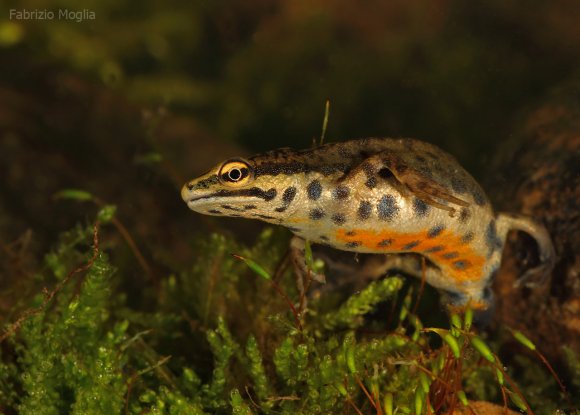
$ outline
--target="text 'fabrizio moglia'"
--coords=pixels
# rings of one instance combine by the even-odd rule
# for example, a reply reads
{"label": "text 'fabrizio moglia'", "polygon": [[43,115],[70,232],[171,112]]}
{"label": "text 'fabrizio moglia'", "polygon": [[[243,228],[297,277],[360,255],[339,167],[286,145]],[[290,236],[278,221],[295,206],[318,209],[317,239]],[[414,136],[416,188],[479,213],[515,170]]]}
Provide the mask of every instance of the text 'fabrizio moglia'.
{"label": "text 'fabrizio moglia'", "polygon": [[63,8],[54,10],[46,9],[10,9],[9,14],[9,19],[12,20],[67,20],[79,23],[89,20],[96,20],[96,13],[90,9],[74,10]]}

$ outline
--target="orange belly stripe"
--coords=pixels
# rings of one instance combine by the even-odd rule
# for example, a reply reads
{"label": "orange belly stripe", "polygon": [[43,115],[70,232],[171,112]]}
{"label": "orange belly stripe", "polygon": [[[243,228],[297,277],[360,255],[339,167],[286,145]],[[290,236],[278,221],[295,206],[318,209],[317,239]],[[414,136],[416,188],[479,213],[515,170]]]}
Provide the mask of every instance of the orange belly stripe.
{"label": "orange belly stripe", "polygon": [[[441,268],[444,273],[459,282],[476,281],[483,277],[483,267],[486,261],[484,257],[475,252],[472,246],[461,242],[461,236],[445,229],[437,236],[433,238],[428,238],[428,231],[416,233],[403,233],[390,230],[386,231],[377,231],[365,229],[338,229],[335,236],[337,240],[347,243],[356,241],[366,248],[377,253],[392,253],[405,251],[421,253]],[[458,261],[463,261],[466,265],[463,270],[454,265]],[[445,248],[434,252],[428,252],[429,250],[441,246]],[[389,244],[380,243],[386,240],[392,240]],[[412,242],[419,242],[415,246]],[[409,249],[409,245],[414,245]]]}

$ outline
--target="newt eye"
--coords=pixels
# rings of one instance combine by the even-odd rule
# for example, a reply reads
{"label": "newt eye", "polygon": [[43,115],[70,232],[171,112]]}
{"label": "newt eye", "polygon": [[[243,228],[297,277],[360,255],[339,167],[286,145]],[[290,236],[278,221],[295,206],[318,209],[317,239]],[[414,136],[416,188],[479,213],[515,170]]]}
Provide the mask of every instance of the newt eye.
{"label": "newt eye", "polygon": [[220,169],[218,176],[222,183],[229,186],[238,187],[246,185],[252,177],[252,168],[246,161],[239,159],[233,159],[225,162]]}

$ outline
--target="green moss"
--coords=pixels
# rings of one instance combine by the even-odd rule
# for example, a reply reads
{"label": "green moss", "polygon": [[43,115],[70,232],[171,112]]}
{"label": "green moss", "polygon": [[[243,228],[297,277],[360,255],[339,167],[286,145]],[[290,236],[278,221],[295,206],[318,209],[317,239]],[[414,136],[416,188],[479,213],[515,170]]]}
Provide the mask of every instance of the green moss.
{"label": "green moss", "polygon": [[15,407],[18,398],[17,385],[16,379],[18,379],[19,373],[16,365],[12,362],[5,362],[6,359],[0,354],[0,404],[1,402],[0,408],[5,407]]}
{"label": "green moss", "polygon": [[199,404],[184,396],[177,391],[173,391],[165,386],[161,386],[157,392],[147,391],[140,396],[139,401],[144,406],[136,405],[132,405],[132,413],[136,414],[141,413],[145,410],[152,414],[159,415],[180,415],[184,414],[199,415],[207,414]]}
{"label": "green moss", "polygon": [[268,407],[272,404],[266,400],[273,395],[272,392],[272,388],[264,367],[262,354],[260,351],[255,337],[252,334],[248,339],[246,346],[246,354],[249,360],[248,371],[257,396],[264,406]]}
{"label": "green moss", "polygon": [[[199,243],[193,269],[164,277],[152,311],[129,306],[118,283],[123,280],[103,250],[98,252],[85,273],[78,272],[68,279],[70,272],[91,259],[92,227],[78,227],[62,235],[59,246],[46,257],[47,281],[54,281],[59,290],[48,302],[43,294],[30,298],[30,305],[38,308],[23,319],[0,363],[0,394],[3,410],[29,414],[112,414],[116,413],[189,414],[317,414],[350,411],[376,412],[375,405],[390,405],[401,413],[425,412],[429,401],[432,408],[462,398],[463,389],[469,399],[501,400],[501,387],[497,379],[495,363],[482,359],[469,343],[474,334],[463,328],[459,317],[453,329],[424,329],[419,317],[411,313],[412,289],[403,298],[398,317],[384,315],[373,323],[367,320],[380,304],[399,298],[403,280],[397,276],[376,281],[337,304],[330,304],[322,298],[311,298],[308,312],[301,317],[301,330],[296,324],[293,312],[268,281],[259,277],[229,254],[235,253],[256,261],[272,275],[286,247],[286,233],[266,230],[252,248],[241,246],[231,239],[216,234]],[[520,364],[527,369],[518,382],[537,413],[548,413],[560,407],[558,389],[540,365],[527,361]],[[279,289],[298,300],[290,269],[278,274]],[[454,337],[459,353],[455,358],[446,343],[435,343],[431,333]],[[461,388],[441,389],[440,378],[449,384],[458,376]],[[578,362],[569,350],[571,368]],[[396,320],[396,327],[387,326],[386,320]],[[434,386],[440,388],[438,396],[432,394]]]}
{"label": "green moss", "polygon": [[383,280],[372,282],[361,292],[350,297],[347,302],[343,305],[335,312],[327,314],[324,320],[324,326],[328,329],[332,329],[336,327],[344,327],[355,328],[361,326],[363,322],[362,316],[373,310],[376,305],[392,297],[398,292],[402,285],[402,280],[398,278],[390,278]]}
{"label": "green moss", "polygon": [[568,347],[564,347],[564,352],[568,363],[569,371],[572,375],[571,380],[572,387],[576,390],[580,391],[580,353],[574,351]]}
{"label": "green moss", "polygon": [[248,405],[242,398],[238,390],[234,389],[231,393],[231,399],[232,413],[236,415],[251,415],[254,413],[250,409]]}
{"label": "green moss", "polygon": [[78,414],[107,413],[119,413],[123,406],[123,397],[126,386],[123,371],[127,358],[119,349],[125,337],[127,322],[121,321],[108,325],[110,317],[109,307],[110,289],[110,280],[114,272],[105,255],[100,253],[85,276],[78,295],[71,290],[61,293],[58,310],[43,311],[27,320],[20,330],[21,342],[17,345],[23,393],[18,409],[23,414],[58,414],[64,412]]}

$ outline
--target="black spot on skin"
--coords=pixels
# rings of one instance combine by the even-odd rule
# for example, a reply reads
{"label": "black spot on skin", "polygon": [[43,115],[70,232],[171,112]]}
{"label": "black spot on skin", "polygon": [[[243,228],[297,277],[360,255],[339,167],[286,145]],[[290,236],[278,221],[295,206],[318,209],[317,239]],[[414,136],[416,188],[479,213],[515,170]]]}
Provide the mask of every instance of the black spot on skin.
{"label": "black spot on skin", "polygon": [[276,189],[272,188],[267,191],[263,193],[263,197],[265,201],[270,201],[274,199],[276,197],[277,193]]}
{"label": "black spot on skin", "polygon": [[444,225],[440,224],[439,224],[428,230],[427,237],[430,238],[434,238],[441,234],[441,232],[445,229]]}
{"label": "black spot on skin", "polygon": [[383,196],[377,205],[377,208],[379,219],[388,221],[392,221],[397,214],[399,210],[399,208],[396,203],[396,199],[391,195]]}
{"label": "black spot on skin", "polygon": [[319,238],[321,240],[328,241],[329,239],[328,237],[324,235],[320,235]]}
{"label": "black spot on skin", "polygon": [[349,231],[344,235],[351,236],[355,236],[356,234],[356,232],[354,231]]}
{"label": "black spot on skin", "polygon": [[478,189],[473,191],[472,195],[476,204],[480,206],[482,206],[486,204],[486,199],[484,194]]}
{"label": "black spot on skin", "polygon": [[375,187],[376,187],[377,183],[376,175],[375,174],[375,170],[372,164],[368,162],[363,162],[365,163],[362,163],[361,167],[367,179],[365,183],[366,186],[371,189]]}
{"label": "black spot on skin", "polygon": [[417,198],[415,198],[413,202],[413,210],[416,216],[422,217],[426,216],[430,209],[428,205],[423,201]]}
{"label": "black spot on skin", "polygon": [[383,239],[385,240],[381,240],[377,245],[377,246],[382,248],[387,247],[391,245],[393,241],[393,239]]}
{"label": "black spot on skin", "polygon": [[233,207],[229,205],[221,205],[220,207],[226,210],[236,211],[240,211],[243,210],[235,207]]}
{"label": "black spot on skin", "polygon": [[333,214],[331,218],[332,222],[338,225],[344,224],[346,222],[346,218],[345,215],[341,214]]}
{"label": "black spot on skin", "polygon": [[467,187],[465,183],[461,178],[457,177],[452,177],[451,182],[451,186],[454,191],[460,194],[462,194],[466,192],[467,191]]}
{"label": "black spot on skin", "polygon": [[296,194],[297,191],[295,187],[288,187],[284,192],[282,196],[282,201],[286,204],[290,204],[293,200],[295,198]]}
{"label": "black spot on skin", "polygon": [[318,220],[322,219],[325,215],[325,213],[322,209],[318,208],[314,208],[316,209],[312,209],[309,213],[309,218],[313,220]]}
{"label": "black spot on skin", "polygon": [[464,223],[469,219],[471,215],[471,214],[467,207],[466,209],[465,207],[461,209],[460,217],[459,215],[460,222]]}
{"label": "black spot on skin", "polygon": [[358,212],[358,216],[360,220],[365,220],[369,218],[372,212],[372,206],[370,202],[366,201],[361,201],[359,207]]}
{"label": "black spot on skin", "polygon": [[312,200],[317,200],[320,198],[322,191],[322,187],[319,181],[318,180],[314,180],[307,186],[307,190],[308,198]]}
{"label": "black spot on skin", "polygon": [[252,210],[257,208],[257,206],[255,205],[245,205],[244,208],[246,210]]}
{"label": "black spot on skin", "polygon": [[214,209],[212,209],[208,211],[209,213],[214,214],[221,214],[222,212],[218,210]]}
{"label": "black spot on skin", "polygon": [[193,190],[194,185],[190,182],[190,184],[189,182],[186,186],[189,191]]}
{"label": "black spot on skin", "polygon": [[357,247],[361,245],[361,242],[353,241],[354,242],[349,242],[344,245],[348,248],[353,248]]}
{"label": "black spot on skin", "polygon": [[434,253],[442,251],[445,249],[445,246],[442,245],[438,245],[423,251],[425,253]]}
{"label": "black spot on skin", "polygon": [[365,183],[365,184],[368,188],[373,189],[375,186],[376,188],[377,182],[376,177],[372,176],[373,177],[369,177]]}
{"label": "black spot on skin", "polygon": [[463,270],[464,270],[470,267],[470,262],[465,260],[459,260],[454,262],[453,261],[453,265],[456,269]]}
{"label": "black spot on skin", "polygon": [[415,157],[414,157],[417,162],[421,163],[425,163],[427,160],[423,157],[419,155],[415,155]]}
{"label": "black spot on skin", "polygon": [[495,246],[495,242],[497,238],[497,232],[496,227],[495,220],[491,220],[486,230],[486,245],[490,248],[494,248]]}
{"label": "black spot on skin", "polygon": [[294,187],[290,187],[286,189],[285,190],[282,196],[282,200],[284,204],[285,205],[275,208],[276,213],[277,212],[282,212],[286,211],[290,204],[293,200],[296,194],[296,188]]}
{"label": "black spot on skin", "polygon": [[333,198],[338,199],[344,199],[348,197],[350,192],[350,190],[347,186],[341,185],[339,185],[333,192]]}
{"label": "black spot on skin", "polygon": [[474,239],[474,233],[470,231],[464,235],[462,236],[461,241],[463,244],[466,244],[470,242]]}
{"label": "black spot on skin", "polygon": [[502,246],[502,241],[498,238],[495,220],[492,220],[488,225],[485,236],[485,242],[488,249],[488,256],[490,256],[496,249],[500,249]]}
{"label": "black spot on skin", "polygon": [[443,254],[442,257],[445,259],[453,259],[458,257],[459,255],[458,253],[454,251],[455,252],[451,252]]}
{"label": "black spot on skin", "polygon": [[420,244],[420,241],[413,241],[403,246],[402,250],[410,250],[416,247]]}

